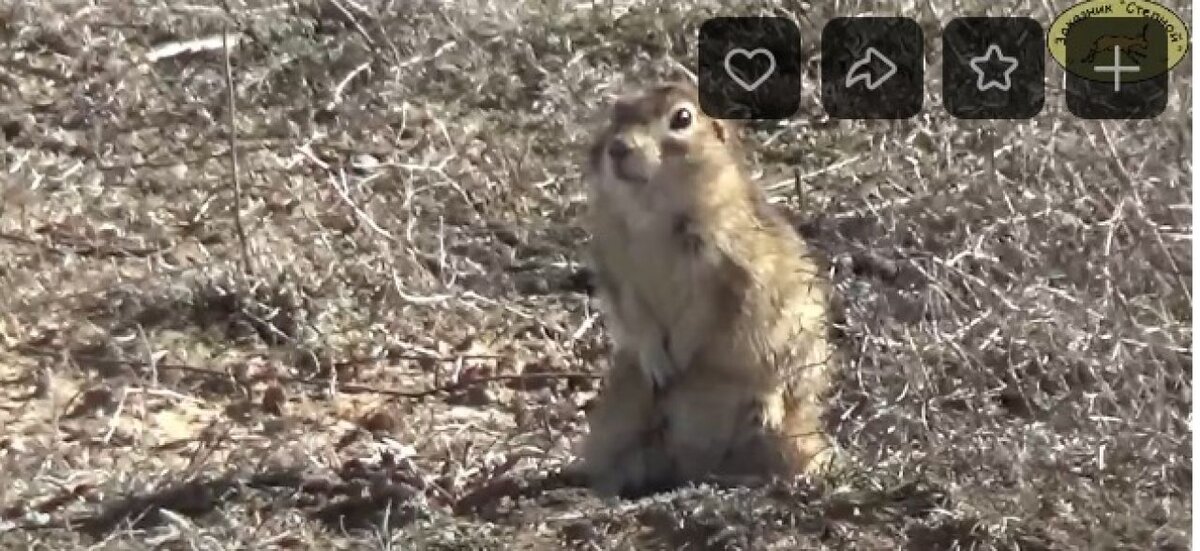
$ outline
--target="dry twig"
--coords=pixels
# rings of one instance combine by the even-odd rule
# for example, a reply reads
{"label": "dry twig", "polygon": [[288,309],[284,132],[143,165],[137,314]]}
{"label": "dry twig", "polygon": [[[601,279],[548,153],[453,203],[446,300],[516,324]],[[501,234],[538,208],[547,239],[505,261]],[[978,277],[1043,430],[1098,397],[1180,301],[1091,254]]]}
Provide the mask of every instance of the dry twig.
{"label": "dry twig", "polygon": [[[223,23],[222,37],[225,77],[228,93],[228,129],[229,152],[231,163],[231,174],[234,193],[234,222],[241,249],[243,264],[243,268],[247,274],[254,274],[254,268],[249,249],[248,241],[241,217],[243,204],[242,187],[238,155],[236,88],[234,84],[229,42],[228,20]],[[227,0],[223,0],[223,5],[229,20],[234,17]]]}

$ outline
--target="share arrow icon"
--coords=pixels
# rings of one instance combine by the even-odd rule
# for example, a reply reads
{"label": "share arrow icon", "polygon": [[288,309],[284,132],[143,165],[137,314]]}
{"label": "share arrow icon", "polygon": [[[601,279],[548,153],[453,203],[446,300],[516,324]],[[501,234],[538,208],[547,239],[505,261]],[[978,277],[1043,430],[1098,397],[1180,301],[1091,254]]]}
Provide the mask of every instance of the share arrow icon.
{"label": "share arrow icon", "polygon": [[[864,56],[852,64],[846,75],[845,87],[849,88],[861,81],[868,90],[875,90],[893,76],[897,70],[896,64],[873,47],[868,47]],[[883,74],[873,79],[870,68],[872,60],[877,60],[888,68]]]}

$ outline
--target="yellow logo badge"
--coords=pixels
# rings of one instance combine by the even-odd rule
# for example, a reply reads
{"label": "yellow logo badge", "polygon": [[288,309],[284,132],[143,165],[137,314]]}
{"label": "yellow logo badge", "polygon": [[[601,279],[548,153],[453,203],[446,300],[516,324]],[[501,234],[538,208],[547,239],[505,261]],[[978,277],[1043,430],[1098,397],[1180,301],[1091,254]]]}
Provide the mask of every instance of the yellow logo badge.
{"label": "yellow logo badge", "polygon": [[[1092,80],[1108,81],[1113,79],[1112,73],[1105,74],[1096,72],[1097,56],[1116,49],[1137,59],[1146,57],[1147,52],[1165,53],[1165,57],[1152,56],[1136,75],[1124,75],[1123,80],[1130,82],[1152,78],[1171,70],[1182,61],[1189,49],[1189,30],[1181,18],[1165,6],[1146,0],[1086,0],[1067,9],[1057,16],[1048,29],[1047,44],[1051,57],[1066,70],[1074,75]],[[1133,27],[1116,23],[1129,21],[1133,18],[1141,18],[1145,22]],[[1068,41],[1068,33],[1074,28],[1079,30]],[[1086,20],[1089,24],[1075,27]]]}

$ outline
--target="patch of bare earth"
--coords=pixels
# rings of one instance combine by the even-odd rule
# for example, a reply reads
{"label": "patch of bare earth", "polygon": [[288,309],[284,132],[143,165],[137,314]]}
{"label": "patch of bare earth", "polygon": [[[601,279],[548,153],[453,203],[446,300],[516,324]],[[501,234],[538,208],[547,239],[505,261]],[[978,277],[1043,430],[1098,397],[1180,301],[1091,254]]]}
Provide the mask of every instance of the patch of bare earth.
{"label": "patch of bare earth", "polygon": [[[1191,207],[1190,62],[1175,68],[1167,113],[1151,121],[1084,121],[1065,111],[1059,67],[1049,64],[1046,110],[1030,121],[956,121],[940,107],[940,28],[951,16],[984,14],[983,4],[936,12],[925,3],[762,3],[721,10],[712,2],[673,10],[647,3],[231,1],[229,12],[200,2],[125,1],[0,4],[0,544],[5,547],[212,548],[628,549],[632,548],[1185,549],[1190,521]],[[699,22],[729,12],[785,14],[802,22],[808,59],[803,112],[792,121],[750,125],[747,140],[756,177],[825,256],[838,289],[835,337],[844,370],[828,425],[860,467],[847,480],[780,482],[760,487],[693,487],[636,501],[605,502],[554,478],[584,428],[581,412],[605,366],[606,335],[588,300],[580,259],[578,160],[599,106],[608,95],[692,65]],[[835,121],[823,116],[817,95],[819,30],[830,17],[872,11],[915,16],[926,30],[927,96],[923,113],[907,121]],[[1066,2],[1021,6],[1046,25]]]}

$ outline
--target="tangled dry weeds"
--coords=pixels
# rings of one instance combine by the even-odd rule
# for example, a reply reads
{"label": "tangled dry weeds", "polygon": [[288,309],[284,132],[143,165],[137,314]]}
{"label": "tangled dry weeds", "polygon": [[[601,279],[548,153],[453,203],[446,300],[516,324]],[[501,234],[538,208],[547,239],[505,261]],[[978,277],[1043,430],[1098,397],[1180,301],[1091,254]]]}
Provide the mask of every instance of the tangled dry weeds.
{"label": "tangled dry weeds", "polygon": [[[1190,522],[1191,194],[1190,63],[1175,69],[1169,111],[1153,121],[1083,121],[1064,111],[1058,68],[1051,63],[1046,110],[1030,122],[956,122],[940,108],[938,28],[953,15],[985,14],[984,4],[932,9],[926,3],[740,4],[737,13],[784,13],[802,22],[808,58],[804,110],[795,120],[751,126],[754,174],[828,259],[842,314],[834,330],[846,367],[829,427],[862,467],[846,490],[798,481],[759,487],[695,487],[634,502],[606,503],[555,481],[604,365],[604,327],[590,308],[579,263],[577,155],[603,96],[692,63],[697,23],[722,11],[714,2],[677,10],[651,3],[231,1],[228,11],[198,2],[0,3],[0,135],[4,144],[0,215],[0,542],[7,547],[182,548],[637,548],[1185,549]],[[819,29],[830,16],[872,11],[916,16],[926,31],[927,95],[924,113],[908,121],[835,121],[823,117],[815,91]],[[1021,7],[1046,23],[1064,2]],[[237,198],[230,143],[237,145]]]}

